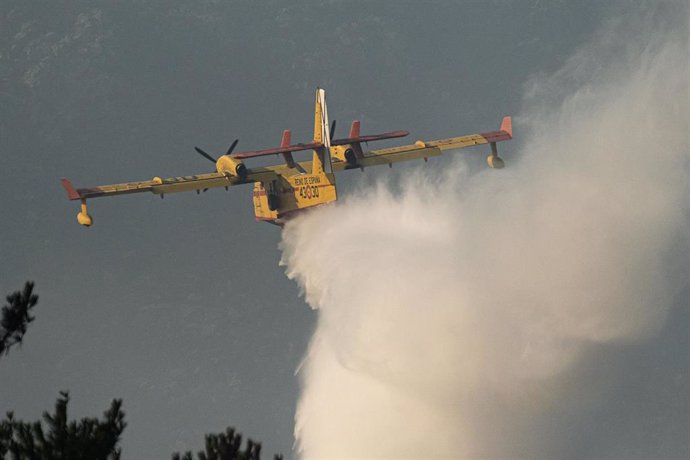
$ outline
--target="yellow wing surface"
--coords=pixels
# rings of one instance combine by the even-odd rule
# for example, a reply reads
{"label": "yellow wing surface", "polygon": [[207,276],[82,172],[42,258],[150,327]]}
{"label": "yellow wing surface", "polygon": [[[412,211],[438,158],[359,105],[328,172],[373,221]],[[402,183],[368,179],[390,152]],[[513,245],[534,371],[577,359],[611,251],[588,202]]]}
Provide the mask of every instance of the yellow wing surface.
{"label": "yellow wing surface", "polygon": [[243,179],[238,177],[219,173],[208,173],[195,175],[166,178],[155,177],[151,180],[99,186],[75,189],[68,179],[63,178],[62,183],[68,194],[68,198],[72,200],[84,200],[93,198],[147,192],[161,195],[169,193],[192,191],[204,191],[211,188],[226,187],[266,180],[277,174],[273,171],[277,167],[262,167],[248,170],[247,176]]}
{"label": "yellow wing surface", "polygon": [[187,176],[164,178],[156,177],[147,181],[132,182],[75,189],[71,182],[67,178],[62,178],[62,183],[70,200],[81,200],[81,209],[77,216],[77,220],[81,225],[88,226],[92,225],[93,221],[87,210],[86,199],[147,192],[151,192],[162,196],[167,193],[183,192],[196,190],[197,193],[213,188],[224,187],[264,181],[268,181],[277,176],[276,171],[282,167],[277,167],[262,167],[249,170],[244,178],[221,173],[210,173]]}
{"label": "yellow wing surface", "polygon": [[499,130],[490,132],[482,133],[429,141],[418,141],[410,145],[366,151],[358,158],[351,157],[349,162],[344,155],[338,155],[333,164],[334,171],[339,171],[347,169],[380,165],[392,165],[393,163],[424,158],[428,158],[441,155],[443,151],[459,149],[486,144],[491,144],[491,153],[487,159],[489,165],[493,168],[503,168],[503,162],[498,156],[496,144],[498,142],[512,139],[512,117],[504,117]]}

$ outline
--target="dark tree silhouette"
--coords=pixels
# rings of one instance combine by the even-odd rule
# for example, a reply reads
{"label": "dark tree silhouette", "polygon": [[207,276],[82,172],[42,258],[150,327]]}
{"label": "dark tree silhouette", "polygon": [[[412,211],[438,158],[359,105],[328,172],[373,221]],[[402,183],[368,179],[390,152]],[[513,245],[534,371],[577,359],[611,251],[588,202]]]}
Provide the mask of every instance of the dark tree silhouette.
{"label": "dark tree silhouette", "polygon": [[[241,450],[242,440],[242,435],[235,432],[234,428],[228,427],[225,433],[213,434],[207,434],[205,437],[205,450],[197,453],[197,460],[260,460],[261,444],[248,439],[245,448]],[[176,453],[172,454],[172,460],[193,460],[193,456],[190,450],[184,454]],[[275,455],[273,460],[283,460],[282,455]]]}
{"label": "dark tree silhouette", "polygon": [[8,305],[2,307],[2,317],[0,320],[0,356],[9,352],[10,347],[22,343],[23,337],[26,332],[29,323],[33,321],[34,317],[29,314],[30,310],[35,306],[38,300],[38,296],[33,293],[34,282],[27,281],[24,287],[23,291],[17,291],[6,297]]}
{"label": "dark tree silhouette", "polygon": [[120,460],[120,450],[117,446],[125,426],[121,400],[113,400],[110,409],[105,412],[102,420],[95,418],[84,418],[79,421],[68,421],[67,412],[69,397],[68,392],[60,392],[60,396],[57,400],[54,414],[44,413],[43,418],[46,425],[45,429],[40,421],[30,423],[16,420],[10,411],[0,425],[0,459],[9,453],[11,459],[22,460],[44,459],[49,460]]}
{"label": "dark tree silhouette", "polygon": [[[122,400],[114,399],[109,410],[105,411],[103,421],[96,418],[84,418],[79,421],[68,421],[67,408],[69,401],[69,393],[61,392],[56,402],[54,415],[44,411],[43,418],[47,428],[39,421],[29,423],[14,419],[13,412],[8,412],[5,419],[0,421],[0,460],[8,458],[14,460],[120,460],[121,451],[118,446],[123,431],[126,426],[122,409]],[[35,319],[28,313],[37,304],[38,296],[33,293],[34,282],[26,282],[23,291],[17,291],[7,297],[8,304],[2,308],[2,317],[0,321],[0,357],[7,354],[11,346],[21,344],[29,323]],[[245,448],[241,450],[242,436],[231,428],[227,428],[225,433],[205,435],[205,450],[197,453],[198,460],[260,460],[261,444],[248,439]],[[191,451],[181,455],[177,452],[172,455],[173,460],[193,460]],[[275,455],[273,460],[283,460],[282,455]]]}
{"label": "dark tree silhouette", "polygon": [[[67,410],[70,395],[66,392],[60,392],[53,415],[44,411],[43,418],[46,427],[39,421],[29,423],[15,419],[12,412],[7,413],[6,418],[0,421],[0,459],[5,459],[8,454],[14,460],[32,460],[36,459],[55,460],[116,460],[120,458],[120,450],[117,446],[125,426],[121,400],[113,400],[110,409],[105,412],[103,420],[95,418],[84,418],[78,421],[68,421]],[[37,304],[38,296],[33,294],[34,282],[26,282],[23,291],[18,291],[6,297],[8,304],[2,308],[2,317],[0,321],[0,357],[7,354],[11,346],[21,344],[29,323],[35,319],[30,314],[30,310]]]}

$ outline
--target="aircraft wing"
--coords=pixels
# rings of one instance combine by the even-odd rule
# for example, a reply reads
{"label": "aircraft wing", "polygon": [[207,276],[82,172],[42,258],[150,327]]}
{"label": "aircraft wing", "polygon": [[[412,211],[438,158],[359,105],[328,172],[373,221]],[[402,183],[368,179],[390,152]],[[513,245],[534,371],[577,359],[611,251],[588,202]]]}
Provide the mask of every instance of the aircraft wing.
{"label": "aircraft wing", "polygon": [[196,175],[166,178],[155,177],[151,180],[99,186],[75,189],[71,182],[65,178],[61,180],[70,200],[84,200],[92,198],[147,192],[162,195],[162,194],[198,190],[196,191],[206,190],[210,188],[223,187],[252,183],[256,181],[269,180],[277,174],[270,168],[259,167],[247,170],[247,176],[243,179],[236,176],[213,173],[200,174]]}
{"label": "aircraft wing", "polygon": [[357,164],[353,166],[343,161],[333,161],[333,168],[338,171],[347,169],[387,164],[417,159],[433,157],[441,155],[444,150],[460,149],[485,144],[494,144],[498,142],[512,139],[512,122],[511,117],[504,117],[500,129],[496,131],[430,141],[418,141],[414,144],[396,147],[372,150],[364,153],[363,158],[358,159]]}

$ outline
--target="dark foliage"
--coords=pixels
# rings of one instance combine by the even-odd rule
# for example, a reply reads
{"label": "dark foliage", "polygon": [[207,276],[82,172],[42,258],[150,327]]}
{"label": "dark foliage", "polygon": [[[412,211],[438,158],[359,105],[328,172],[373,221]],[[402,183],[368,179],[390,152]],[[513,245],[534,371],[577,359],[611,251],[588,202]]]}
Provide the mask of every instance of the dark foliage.
{"label": "dark foliage", "polygon": [[14,419],[13,413],[8,413],[6,418],[0,422],[0,458],[5,458],[8,453],[13,460],[31,460],[35,459],[54,460],[120,460],[120,450],[117,446],[125,426],[121,400],[113,400],[110,409],[105,412],[102,420],[95,418],[84,418],[79,421],[67,421],[67,406],[70,398],[67,392],[60,392],[60,396],[57,400],[54,414],[44,413],[43,417],[46,427],[39,421],[28,423]]}
{"label": "dark foliage", "polygon": [[[213,434],[209,434],[205,436],[205,450],[197,452],[197,460],[260,460],[261,444],[248,439],[245,448],[241,450],[242,438],[241,434],[235,432],[234,428],[227,428],[225,433]],[[194,460],[191,451],[184,454],[176,453],[172,454],[172,460]],[[282,455],[275,455],[273,460],[282,460]]]}
{"label": "dark foliage", "polygon": [[[12,412],[7,413],[6,418],[0,422],[0,460],[8,458],[15,460],[120,460],[121,451],[117,446],[125,426],[122,400],[113,399],[110,409],[105,412],[103,420],[95,418],[84,418],[79,421],[68,421],[67,408],[69,401],[69,392],[60,392],[60,396],[57,400],[54,415],[44,411],[43,417],[46,427],[39,421],[29,423],[15,419]],[[17,291],[7,297],[8,304],[2,308],[2,317],[0,321],[0,356],[8,353],[11,346],[21,344],[28,326],[35,318],[28,313],[37,304],[38,296],[33,293],[34,282],[26,282],[23,291]],[[231,428],[227,428],[225,433],[205,435],[205,450],[197,453],[198,460],[260,460],[261,444],[248,439],[245,448],[241,449],[242,437]],[[191,451],[181,455],[177,453],[172,455],[173,460],[194,460]],[[273,460],[283,460],[282,455],[275,455]]]}
{"label": "dark foliage", "polygon": [[35,306],[38,300],[38,296],[33,293],[34,282],[26,282],[23,291],[17,291],[6,297],[8,305],[2,307],[2,317],[0,320],[0,356],[8,353],[11,346],[21,344],[29,323],[33,321],[34,317],[29,314],[30,310]]}

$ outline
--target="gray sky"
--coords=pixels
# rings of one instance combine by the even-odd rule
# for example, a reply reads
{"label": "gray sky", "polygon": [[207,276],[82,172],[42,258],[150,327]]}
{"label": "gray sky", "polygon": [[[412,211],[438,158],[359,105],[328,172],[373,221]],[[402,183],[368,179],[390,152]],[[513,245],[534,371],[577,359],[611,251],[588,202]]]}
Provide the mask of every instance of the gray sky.
{"label": "gray sky", "polygon": [[[58,178],[68,176],[78,187],[210,171],[214,168],[191,149],[196,145],[215,153],[224,151],[234,138],[240,137],[240,150],[277,146],[282,129],[291,128],[296,142],[311,136],[313,90],[318,85],[327,89],[330,117],[338,120],[341,135],[351,118],[361,119],[363,134],[405,128],[416,138],[435,138],[494,129],[503,115],[520,112],[526,82],[536,74],[553,73],[599,27],[631,7],[629,2],[296,2],[138,1],[116,2],[4,1],[0,6],[0,210],[5,221],[0,230],[0,292],[10,293],[32,278],[41,297],[25,345],[0,361],[0,412],[13,409],[20,418],[35,419],[53,404],[59,390],[70,389],[72,417],[100,414],[114,397],[123,397],[128,424],[122,443],[125,458],[167,458],[173,450],[200,449],[205,432],[217,432],[230,425],[263,442],[265,454],[291,453],[294,411],[299,389],[295,373],[314,327],[315,315],[300,298],[298,289],[279,266],[278,228],[254,222],[249,187],[197,194],[143,195],[90,201],[95,226],[87,230],[76,224],[77,205],[67,200]],[[571,450],[562,457],[648,457],[655,452],[688,452],[688,398],[690,384],[688,357],[690,320],[686,301],[680,300],[661,333],[651,340],[605,354],[631,378],[614,396],[591,408],[591,424],[576,427]],[[341,197],[360,188],[360,172],[338,176]],[[362,173],[366,179],[391,174],[386,168]],[[445,158],[428,165],[440,170]]]}

